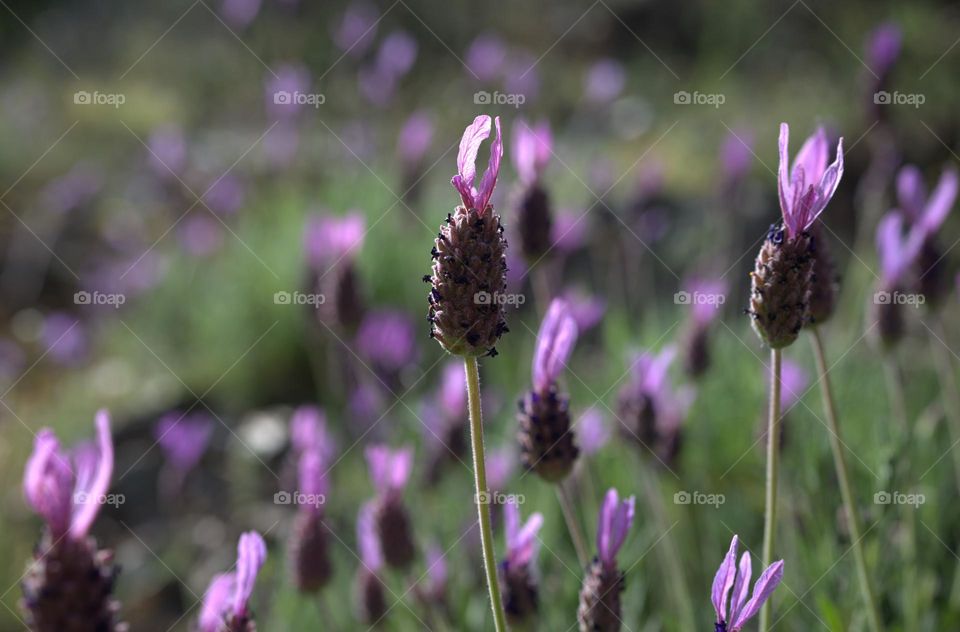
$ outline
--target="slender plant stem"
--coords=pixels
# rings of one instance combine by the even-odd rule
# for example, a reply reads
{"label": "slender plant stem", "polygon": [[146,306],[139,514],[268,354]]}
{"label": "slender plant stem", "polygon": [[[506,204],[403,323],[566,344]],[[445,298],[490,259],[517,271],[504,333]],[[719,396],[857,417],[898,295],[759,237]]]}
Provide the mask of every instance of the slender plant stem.
{"label": "slender plant stem", "polygon": [[573,510],[562,481],[555,485],[556,494],[572,541],[574,546],[581,569],[585,569],[588,561],[586,543],[585,537],[576,515]]}
{"label": "slender plant stem", "polygon": [[487,486],[485,467],[483,431],[478,365],[476,357],[464,357],[468,398],[475,487],[475,501],[477,505],[486,578],[494,617],[495,631],[500,632],[507,632],[506,620],[498,582],[496,562],[493,547],[489,501],[489,492]]}
{"label": "slender plant stem", "polygon": [[899,368],[894,357],[888,353],[884,358],[884,369],[888,392],[888,398],[892,414],[895,418],[895,422],[903,434],[904,439],[908,436],[910,429],[907,422],[907,411],[903,386]]}
{"label": "slender plant stem", "polygon": [[840,486],[842,500],[845,507],[848,526],[852,542],[852,548],[863,599],[865,603],[867,617],[870,629],[874,632],[881,632],[883,628],[873,591],[871,586],[863,548],[860,522],[850,482],[844,454],[832,391],[829,379],[821,335],[818,327],[813,327],[812,332],[812,340],[824,410],[829,428],[829,437],[837,476]]}
{"label": "slender plant stem", "polygon": [[[775,534],[779,467],[779,446],[781,383],[781,349],[771,349],[771,367],[769,412],[767,430],[767,451],[764,529],[762,556],[762,564],[764,569],[772,563]],[[770,626],[771,600],[768,599],[760,610],[759,632],[768,632]]]}

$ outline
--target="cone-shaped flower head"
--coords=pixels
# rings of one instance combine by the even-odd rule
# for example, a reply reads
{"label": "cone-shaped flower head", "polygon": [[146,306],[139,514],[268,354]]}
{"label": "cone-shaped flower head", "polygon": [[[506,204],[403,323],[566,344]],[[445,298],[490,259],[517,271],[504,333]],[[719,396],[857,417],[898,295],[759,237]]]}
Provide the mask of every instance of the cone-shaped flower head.
{"label": "cone-shaped flower head", "polygon": [[368,502],[361,506],[357,520],[357,537],[361,563],[357,576],[357,606],[361,620],[371,625],[377,623],[386,615],[388,608],[386,601],[385,587],[380,578],[379,574],[384,565],[384,557],[377,531],[376,509],[373,502]]}
{"label": "cone-shaped flower head", "polygon": [[736,559],[739,539],[734,535],[728,551],[715,576],[712,588],[711,600],[717,617],[716,624],[716,632],[739,632],[748,620],[756,614],[782,580],[784,564],[783,560],[775,562],[765,569],[754,585],[752,596],[747,600],[752,570],[751,560],[749,552],[745,551],[740,559],[739,568]]}
{"label": "cone-shaped flower head", "polygon": [[288,543],[289,566],[294,584],[303,592],[315,592],[328,583],[333,573],[329,550],[328,528],[324,522],[323,515],[328,483],[326,475],[326,465],[318,448],[312,447],[300,453],[298,465],[298,490],[304,500],[297,503],[298,510]]}
{"label": "cone-shaped flower head", "polygon": [[465,356],[496,355],[495,344],[507,329],[504,314],[506,283],[506,244],[498,215],[489,203],[498,177],[503,150],[499,118],[495,119],[497,135],[491,147],[489,164],[478,188],[474,186],[477,154],[483,141],[490,136],[491,120],[489,116],[478,116],[464,132],[457,159],[458,173],[452,180],[453,187],[459,192],[462,203],[447,218],[438,235],[431,253],[433,259],[432,274],[423,278],[430,284],[428,321],[432,324],[431,335],[451,354]]}
{"label": "cone-shaped flower head", "polygon": [[684,366],[690,376],[699,378],[710,368],[709,327],[721,313],[721,308],[726,299],[727,285],[722,279],[713,279],[697,278],[687,284],[686,295],[689,299],[691,310],[690,326],[686,334],[684,353],[685,357]]}
{"label": "cone-shaped flower head", "polygon": [[416,554],[412,523],[406,508],[403,503],[401,494],[409,479],[412,471],[414,454],[412,448],[406,447],[395,451],[384,445],[372,445],[365,450],[371,477],[378,494],[374,504],[374,517],[376,530],[380,540],[380,548],[387,563],[394,568],[406,568],[414,561]]}
{"label": "cone-shaped flower head", "polygon": [[546,121],[542,121],[532,127],[523,120],[519,118],[513,128],[512,160],[521,182],[526,186],[532,186],[540,180],[550,161],[553,143],[551,130],[549,125]]}
{"label": "cone-shaped flower head", "polygon": [[779,163],[778,186],[781,209],[788,239],[794,239],[809,228],[822,212],[836,191],[843,173],[843,138],[839,139],[834,163],[827,165],[829,146],[825,131],[821,128],[808,138],[795,157],[791,168],[789,160],[789,125],[781,122],[779,144]]}
{"label": "cone-shaped flower head", "polygon": [[360,323],[364,310],[359,279],[355,269],[354,260],[357,253],[363,245],[366,229],[364,216],[358,211],[352,211],[341,217],[331,216],[314,216],[309,219],[304,233],[304,244],[310,277],[309,284],[310,292],[316,292],[323,296],[323,302],[317,306],[312,306],[321,322],[352,330]]}
{"label": "cone-shaped flower head", "polygon": [[506,554],[499,568],[499,578],[505,612],[512,625],[519,626],[526,620],[535,615],[538,608],[538,587],[533,565],[539,546],[538,533],[543,523],[543,516],[539,513],[535,513],[530,516],[526,523],[522,523],[518,504],[512,498],[504,506],[504,523],[506,546]]}
{"label": "cone-shaped flower head", "polygon": [[64,451],[52,430],[44,429],[37,434],[33,452],[26,466],[24,478],[24,494],[29,505],[43,518],[55,539],[66,536],[76,541],[83,540],[88,534],[110,485],[114,460],[109,414],[105,409],[96,414],[95,420],[97,435],[96,444],[80,444],[70,451]]}
{"label": "cone-shaped flower head", "polygon": [[634,496],[621,502],[616,490],[612,488],[607,492],[600,510],[597,533],[597,546],[598,554],[588,568],[580,593],[578,612],[579,629],[583,632],[615,632],[621,629],[621,610],[620,595],[625,586],[623,573],[616,566],[616,556],[626,538],[633,521],[635,506]]}
{"label": "cone-shaped flower head", "polygon": [[575,437],[571,428],[568,399],[559,395],[556,382],[571,353],[577,337],[577,325],[565,300],[558,298],[552,301],[538,333],[537,344],[534,354],[532,372],[533,389],[524,396],[519,405],[518,420],[520,425],[519,438],[523,464],[551,483],[562,480],[572,468],[579,451],[574,441]]}
{"label": "cone-shaped flower head", "polygon": [[514,127],[514,133],[512,151],[514,164],[520,180],[520,185],[515,205],[517,212],[517,223],[522,253],[528,262],[536,262],[548,253],[553,243],[553,216],[549,197],[546,190],[541,183],[542,176],[548,164],[552,151],[552,139],[549,125],[544,121],[531,128],[524,120],[518,120]]}
{"label": "cone-shaped flower head", "polygon": [[247,632],[255,629],[249,607],[249,603],[259,571],[265,561],[267,553],[265,542],[259,533],[251,531],[241,535],[238,545],[236,571],[218,575],[213,579],[205,595],[199,619],[200,632]]}

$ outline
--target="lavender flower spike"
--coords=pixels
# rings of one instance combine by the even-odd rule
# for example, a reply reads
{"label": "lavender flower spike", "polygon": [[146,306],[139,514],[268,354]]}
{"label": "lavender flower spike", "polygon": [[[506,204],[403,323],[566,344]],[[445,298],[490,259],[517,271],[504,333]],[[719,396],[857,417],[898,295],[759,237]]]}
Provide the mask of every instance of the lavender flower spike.
{"label": "lavender flower spike", "polygon": [[357,520],[357,535],[361,561],[356,580],[357,590],[357,603],[360,619],[369,625],[377,624],[386,614],[389,608],[386,602],[385,586],[378,575],[384,564],[383,554],[377,532],[375,514],[376,510],[373,502],[367,502],[360,509]]}
{"label": "lavender flower spike", "polygon": [[536,615],[538,607],[538,587],[532,566],[539,547],[538,533],[543,523],[543,516],[539,513],[532,514],[525,524],[521,524],[519,507],[515,500],[510,499],[504,506],[504,523],[506,546],[506,554],[499,568],[499,579],[505,612],[511,625],[520,626],[527,620]]}
{"label": "lavender flower spike", "polygon": [[198,623],[201,632],[253,632],[257,629],[249,609],[249,601],[252,595],[256,578],[266,558],[267,552],[265,543],[261,535],[253,530],[242,534],[239,540],[236,571],[217,575],[212,581],[205,595]]}
{"label": "lavender flower spike", "polygon": [[563,299],[558,298],[553,300],[541,325],[534,355],[532,373],[533,389],[528,392],[520,402],[518,416],[520,427],[519,435],[522,461],[525,467],[534,471],[546,481],[555,482],[562,480],[572,468],[579,453],[571,427],[568,398],[559,394],[556,382],[571,353],[577,337],[577,326],[568,303]]}
{"label": "lavender flower spike", "polygon": [[522,183],[527,186],[535,184],[541,177],[551,159],[553,141],[549,124],[544,120],[532,127],[524,121],[518,119],[513,132],[512,158],[515,168]]}
{"label": "lavender flower spike", "polygon": [[789,140],[789,125],[781,122],[779,144],[779,160],[778,186],[781,208],[788,238],[793,239],[809,228],[824,209],[838,187],[843,171],[843,138],[839,139],[834,163],[827,167],[828,145],[825,131],[821,128],[808,138],[795,157],[792,167],[790,167],[788,150]]}
{"label": "lavender flower spike", "polygon": [[402,499],[402,492],[408,481],[412,472],[414,452],[410,447],[399,449],[395,451],[384,445],[372,445],[365,450],[371,479],[378,493],[374,503],[374,519],[377,533],[380,539],[380,547],[387,564],[395,568],[406,569],[416,558],[416,547],[413,536],[412,522]]}
{"label": "lavender flower spike", "polygon": [[[752,596],[747,600],[752,570],[752,565],[749,552],[745,551],[740,560],[738,568],[736,561],[738,538],[734,535],[728,551],[715,576],[710,597],[717,617],[715,632],[739,632],[748,620],[756,614],[782,580],[784,564],[783,560],[775,562],[765,569],[754,585]],[[732,596],[728,611],[728,599]]]}
{"label": "lavender flower spike", "polygon": [[624,575],[616,566],[616,556],[625,540],[633,521],[635,510],[635,497],[621,501],[617,491],[611,488],[606,495],[599,514],[597,537],[598,554],[589,567],[581,589],[578,613],[579,628],[581,632],[617,632],[621,626],[621,611],[620,594],[624,589]]}

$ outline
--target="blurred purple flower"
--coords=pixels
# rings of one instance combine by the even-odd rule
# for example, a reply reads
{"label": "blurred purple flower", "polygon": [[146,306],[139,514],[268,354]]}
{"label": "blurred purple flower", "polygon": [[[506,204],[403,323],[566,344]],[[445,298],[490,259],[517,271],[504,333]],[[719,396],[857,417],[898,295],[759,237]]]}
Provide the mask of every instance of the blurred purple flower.
{"label": "blurred purple flower", "polygon": [[397,80],[407,74],[413,66],[417,58],[418,46],[417,42],[408,32],[401,30],[397,30],[386,36],[381,44],[377,57],[376,66],[378,71]]}
{"label": "blurred purple flower", "polygon": [[506,253],[507,267],[507,291],[513,293],[519,293],[525,282],[528,270],[525,259],[514,249],[508,248]]}
{"label": "blurred purple flower", "polygon": [[247,27],[256,17],[259,12],[261,4],[261,0],[223,0],[220,12],[225,22],[235,29],[242,29]]}
{"label": "blurred purple flower", "polygon": [[304,246],[308,262],[314,268],[334,264],[341,259],[355,256],[356,252],[362,247],[366,230],[366,220],[359,211],[351,211],[342,216],[314,215],[308,219],[304,233]]}
{"label": "blurred purple flower", "polygon": [[309,450],[317,450],[320,456],[325,462],[333,457],[335,450],[335,445],[331,436],[328,432],[325,413],[320,407],[312,405],[302,405],[295,410],[291,417],[290,424],[291,447],[296,454],[300,454]]}
{"label": "blurred purple flower", "polygon": [[576,425],[578,442],[581,451],[584,456],[595,454],[606,445],[611,437],[611,430],[607,424],[602,413],[596,407],[592,407],[583,413]]}
{"label": "blurred purple flower", "polygon": [[[297,467],[299,492],[309,497],[320,499],[326,496],[328,489],[327,467],[319,448],[315,447],[306,450],[300,454]],[[298,508],[305,511],[310,511],[320,514],[324,505],[318,501],[314,503],[298,503]]]}
{"label": "blurred purple flower", "polygon": [[929,197],[920,170],[911,164],[900,169],[896,183],[899,210],[910,224],[918,227],[924,234],[925,239],[931,237],[941,226],[952,209],[958,192],[958,174],[955,168],[949,167],[944,170],[935,189]]}
{"label": "blurred purple flower", "polygon": [[564,254],[568,254],[577,250],[585,244],[590,225],[589,221],[582,212],[569,209],[561,209],[554,215],[551,230],[551,239],[553,248]]}
{"label": "blurred purple flower", "polygon": [[304,102],[293,95],[300,94],[307,94],[310,90],[310,71],[300,63],[295,64],[285,64],[277,67],[276,71],[268,76],[265,83],[265,100],[268,116],[272,119],[279,119],[290,118],[301,112],[305,106]]}
{"label": "blurred purple flower", "polygon": [[429,544],[425,552],[427,566],[425,582],[425,593],[431,601],[439,602],[443,601],[446,593],[449,575],[448,568],[443,550],[435,544]]}
{"label": "blurred purple flower", "polygon": [[103,503],[102,499],[109,489],[114,463],[114,456],[109,413],[103,409],[96,413],[95,422],[97,434],[96,446],[91,442],[80,443],[69,451],[63,450],[54,432],[44,427],[36,436],[33,451],[25,467],[23,487],[26,501],[35,512],[44,519],[55,542],[65,536],[75,541],[84,541]]}
{"label": "blurred purple flower", "polygon": [[910,230],[908,234],[904,235],[903,218],[901,214],[891,211],[882,218],[877,228],[876,238],[878,254],[881,266],[881,286],[889,290],[895,288],[899,284],[908,268],[915,262],[923,246],[925,238],[924,232],[917,226]]}
{"label": "blurred purple flower", "polygon": [[178,126],[173,124],[167,124],[154,129],[151,133],[147,141],[149,157],[149,164],[157,176],[163,178],[168,178],[181,175],[186,167],[188,150],[187,141],[182,129]]}
{"label": "blurred purple flower", "polygon": [[543,524],[543,516],[538,512],[531,514],[526,523],[521,524],[520,510],[516,500],[510,497],[504,505],[504,524],[506,552],[503,562],[507,568],[517,568],[527,566],[533,562],[539,549],[539,542],[537,535]]}
{"label": "blurred purple flower", "polygon": [[401,312],[393,310],[379,310],[370,312],[363,319],[357,333],[357,348],[361,356],[370,361],[379,368],[389,372],[396,372],[416,361],[418,355],[415,325],[409,317]]}
{"label": "blurred purple flower", "polygon": [[384,444],[376,444],[366,447],[365,454],[371,479],[375,488],[380,495],[386,495],[401,491],[406,485],[409,480],[413,467],[414,451],[412,447],[405,447],[394,450]]}
{"label": "blurred purple flower", "polygon": [[200,632],[219,632],[225,629],[239,629],[230,626],[238,626],[242,620],[250,615],[248,607],[257,576],[267,556],[266,545],[261,535],[253,530],[242,534],[239,539],[236,571],[215,576],[205,594],[198,622]]}
{"label": "blurred purple flower", "polygon": [[383,398],[379,389],[372,382],[360,381],[351,392],[348,405],[351,417],[362,425],[368,425],[373,423],[380,417],[383,406]]}
{"label": "blurred purple flower", "polygon": [[518,118],[514,125],[513,132],[512,159],[521,183],[525,186],[532,186],[539,181],[547,167],[551,158],[553,143],[551,130],[548,122],[542,121],[531,127],[523,118]]}
{"label": "blurred purple flower", "polygon": [[900,27],[892,22],[886,22],[875,28],[870,34],[866,46],[866,63],[875,75],[882,77],[888,73],[900,54],[902,34]]}
{"label": "blurred purple flower", "polygon": [[692,310],[693,323],[700,328],[704,328],[713,322],[720,313],[720,309],[725,302],[728,288],[726,281],[718,278],[694,278],[686,283],[687,292]]}
{"label": "blurred purple flower", "polygon": [[504,446],[488,451],[486,458],[487,480],[490,491],[501,491],[505,489],[515,470],[519,460],[512,446]]}
{"label": "blurred purple flower", "polygon": [[64,214],[85,204],[97,194],[102,186],[101,175],[97,170],[88,164],[78,163],[63,175],[50,181],[40,192],[41,205],[56,214]]}
{"label": "blurred purple flower", "polygon": [[240,177],[228,173],[215,181],[204,195],[203,200],[208,208],[222,217],[233,215],[242,207],[245,200],[245,186]]}
{"label": "blurred purple flower", "polygon": [[375,7],[364,1],[355,1],[349,5],[334,33],[334,43],[345,53],[354,57],[360,57],[368,50],[376,35],[377,25],[380,17]]}
{"label": "blurred purple flower", "polygon": [[547,393],[558,378],[571,354],[578,335],[577,324],[570,312],[569,306],[565,300],[557,298],[552,301],[544,318],[537,336],[537,342],[533,360],[532,379],[534,389],[541,394]]}
{"label": "blurred purple flower", "polygon": [[796,155],[791,169],[789,158],[789,125],[781,122],[779,142],[779,167],[778,184],[780,203],[787,237],[792,239],[808,229],[819,216],[836,191],[843,174],[843,138],[838,139],[835,162],[828,167],[828,141],[824,128],[819,128],[809,137]]}
{"label": "blurred purple flower", "polygon": [[206,451],[214,429],[214,419],[208,414],[204,412],[182,413],[177,410],[160,417],[154,428],[154,435],[168,462],[178,471],[184,474],[195,467]]}
{"label": "blurred purple flower", "polygon": [[656,426],[662,433],[667,434],[678,429],[693,401],[693,391],[688,388],[676,389],[670,380],[669,369],[676,356],[676,348],[671,345],[666,347],[658,354],[643,352],[634,360],[631,379],[626,388],[635,395],[644,396],[653,401],[653,409],[656,415]]}
{"label": "blurred purple flower", "polygon": [[26,355],[20,346],[12,340],[5,338],[0,338],[0,379],[7,380],[19,375],[25,365],[26,359]]}
{"label": "blurred purple flower", "polygon": [[597,536],[597,547],[599,560],[608,569],[616,569],[616,556],[625,541],[633,521],[635,509],[635,498],[632,496],[621,502],[617,490],[611,487],[607,492],[599,513]]}
{"label": "blurred purple flower", "polygon": [[805,369],[799,364],[788,359],[784,359],[782,363],[781,374],[781,411],[787,411],[800,401],[809,383],[809,376]]}
{"label": "blurred purple flower", "polygon": [[621,94],[625,86],[626,80],[626,73],[622,64],[616,60],[608,58],[597,61],[591,65],[584,80],[584,93],[587,101],[597,104],[603,104],[611,102]]}
{"label": "blurred purple flower", "polygon": [[63,312],[53,312],[45,317],[41,330],[41,338],[46,354],[59,364],[67,366],[72,366],[80,363],[86,358],[89,350],[89,343],[85,326],[77,319]]}
{"label": "blurred purple flower", "polygon": [[438,398],[439,405],[444,414],[448,418],[462,419],[466,413],[467,402],[465,384],[465,372],[463,363],[458,360],[451,360],[444,367]]}
{"label": "blurred purple flower", "polygon": [[374,501],[363,503],[359,511],[357,521],[357,531],[358,545],[361,561],[366,570],[372,573],[376,573],[383,568],[384,564],[380,541],[376,527]]}
{"label": "blurred purple flower", "polygon": [[290,121],[281,121],[267,133],[262,142],[266,159],[274,168],[281,169],[289,166],[295,157],[299,147],[300,133],[295,123]]}
{"label": "blurred purple flower", "polygon": [[495,35],[489,34],[482,34],[473,40],[465,55],[465,62],[475,78],[484,83],[492,81],[501,73],[507,54],[507,48],[501,39]]}
{"label": "blurred purple flower", "polygon": [[599,324],[606,312],[606,303],[604,299],[589,295],[577,289],[568,289],[562,295],[568,304],[569,312],[576,322],[579,333],[585,332]]}
{"label": "blurred purple flower", "polygon": [[521,52],[509,55],[504,73],[504,88],[507,93],[513,95],[522,95],[527,103],[534,101],[539,94],[540,80],[537,68],[537,58],[529,53]]}
{"label": "blurred purple flower", "polygon": [[[782,580],[784,563],[781,559],[765,569],[754,585],[752,597],[748,601],[747,596],[752,570],[752,565],[749,552],[745,551],[741,557],[738,570],[736,559],[738,544],[738,537],[734,535],[728,552],[720,566],[713,581],[711,599],[717,618],[716,629],[726,632],[739,632],[750,618],[756,614]],[[727,607],[731,589],[733,590],[729,613]]]}
{"label": "blurred purple flower", "polygon": [[500,118],[495,117],[496,138],[491,145],[489,163],[481,181],[479,190],[474,186],[477,154],[482,143],[491,135],[491,118],[485,114],[476,117],[471,125],[466,128],[460,142],[457,160],[458,172],[450,182],[459,193],[464,206],[468,209],[476,209],[480,215],[484,213],[495,188],[499,173],[503,151]]}
{"label": "blurred purple flower", "polygon": [[218,251],[223,243],[223,225],[202,208],[198,213],[192,213],[179,224],[177,231],[180,244],[187,253],[196,257],[206,257]]}
{"label": "blurred purple flower", "polygon": [[408,166],[415,167],[421,163],[432,143],[434,132],[434,125],[432,117],[421,109],[413,113],[406,121],[400,131],[397,144],[397,154],[401,161]]}
{"label": "blurred purple flower", "polygon": [[739,182],[748,174],[753,162],[753,154],[754,136],[752,132],[748,130],[728,131],[721,145],[719,152],[722,180],[727,187],[735,186]]}

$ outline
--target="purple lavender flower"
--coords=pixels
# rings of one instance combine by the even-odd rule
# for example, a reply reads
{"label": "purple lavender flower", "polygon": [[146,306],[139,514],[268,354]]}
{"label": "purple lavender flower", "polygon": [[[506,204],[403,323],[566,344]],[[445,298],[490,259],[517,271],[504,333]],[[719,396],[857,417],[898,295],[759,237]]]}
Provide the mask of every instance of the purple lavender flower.
{"label": "purple lavender flower", "polygon": [[611,431],[601,411],[597,407],[592,407],[582,414],[576,425],[578,430],[579,444],[582,453],[587,456],[595,454],[607,444],[611,436]]}
{"label": "purple lavender flower", "polygon": [[633,521],[635,506],[635,500],[633,496],[621,502],[617,491],[611,488],[606,495],[599,513],[596,544],[598,553],[589,567],[580,592],[580,601],[577,614],[581,630],[594,630],[602,632],[614,632],[621,628],[621,610],[620,595],[624,588],[624,575],[617,569],[616,556],[625,541]]}
{"label": "purple lavender flower", "polygon": [[559,209],[551,221],[551,240],[552,248],[562,254],[569,254],[578,250],[584,246],[590,226],[589,221],[583,217],[584,212],[571,209]]}
{"label": "purple lavender flower", "polygon": [[149,150],[149,164],[157,176],[163,178],[169,178],[175,175],[181,175],[186,167],[188,147],[185,135],[178,125],[168,124],[159,127],[152,131],[147,142]]}
{"label": "purple lavender flower", "polygon": [[204,196],[204,202],[208,208],[222,217],[236,214],[245,202],[246,188],[240,177],[230,174],[221,177],[214,182]]}
{"label": "purple lavender flower", "polygon": [[418,52],[418,43],[408,32],[401,30],[396,30],[385,37],[378,52],[376,63],[377,69],[383,74],[397,79],[407,74],[415,63]]}
{"label": "purple lavender flower", "polygon": [[195,257],[206,257],[218,252],[223,243],[224,231],[223,225],[204,210],[196,213],[192,213],[179,224],[177,233],[180,244],[186,253]]}
{"label": "purple lavender flower", "polygon": [[252,629],[253,618],[249,608],[249,603],[257,576],[267,556],[266,545],[261,535],[253,530],[242,534],[239,539],[236,571],[215,576],[205,594],[198,623],[201,632],[227,632]]}
{"label": "purple lavender flower", "polygon": [[737,185],[748,174],[754,159],[752,148],[754,144],[754,134],[748,130],[728,131],[721,145],[719,155],[722,177],[722,181],[727,189]]}
{"label": "purple lavender flower", "polygon": [[379,17],[376,8],[364,1],[355,1],[349,5],[334,33],[334,42],[344,53],[354,57],[361,57],[369,48],[375,37]]}
{"label": "purple lavender flower", "polygon": [[57,363],[66,366],[75,366],[81,363],[87,358],[89,350],[89,341],[85,325],[75,318],[63,312],[54,312],[49,314],[44,318],[41,330],[41,338],[46,354]]}
{"label": "purple lavender flower", "polygon": [[474,185],[476,170],[476,159],[481,144],[491,135],[491,117],[482,115],[475,118],[474,122],[466,128],[460,143],[457,160],[458,172],[450,182],[459,193],[465,209],[475,209],[482,216],[487,208],[498,178],[503,151],[499,116],[493,119],[496,130],[496,137],[492,144],[488,166],[482,177],[479,190]]}
{"label": "purple lavender flower", "polygon": [[780,379],[781,383],[781,400],[780,407],[784,414],[799,402],[806,390],[809,383],[809,376],[806,370],[799,364],[786,358],[782,360],[781,375]]}
{"label": "purple lavender flower", "polygon": [[288,120],[283,120],[278,122],[274,128],[267,133],[262,142],[264,154],[270,166],[279,169],[289,166],[295,157],[300,143],[300,133],[294,121]]}
{"label": "purple lavender flower", "polygon": [[903,215],[896,212],[889,212],[883,217],[878,225],[876,237],[876,243],[879,256],[881,272],[880,286],[886,291],[892,291],[900,287],[904,275],[917,258],[923,245],[925,235],[923,229],[917,225],[905,235]]}
{"label": "purple lavender flower", "polygon": [[363,504],[358,514],[357,527],[358,549],[362,563],[368,570],[375,573],[380,571],[384,565],[383,555],[376,529],[375,520],[375,504],[371,501]]}
{"label": "purple lavender flower", "polygon": [[410,518],[402,499],[402,493],[412,473],[414,451],[411,447],[393,450],[384,445],[370,445],[365,452],[371,479],[377,491],[377,497],[374,502],[374,517],[381,550],[387,564],[395,568],[406,568],[415,560],[416,550]]}
{"label": "purple lavender flower", "polygon": [[550,161],[553,143],[551,130],[548,122],[541,121],[531,128],[523,119],[517,119],[513,131],[512,160],[521,182],[526,187],[534,186],[538,183]]}
{"label": "purple lavender flower", "polygon": [[464,386],[465,382],[465,370],[462,362],[456,361],[450,361],[444,367],[440,388],[437,399],[439,406],[446,417],[451,418],[463,419],[466,414],[467,400]]}
{"label": "purple lavender flower", "polygon": [[572,351],[578,335],[577,324],[570,312],[569,305],[565,300],[557,298],[552,301],[539,331],[533,360],[532,377],[534,389],[541,394],[548,392],[554,386]]}
{"label": "purple lavender flower", "polygon": [[507,59],[503,74],[504,88],[507,93],[515,95],[519,94],[524,96],[527,103],[531,103],[539,95],[540,79],[537,67],[537,58],[531,53],[524,51],[510,53]]}
{"label": "purple lavender flower", "polygon": [[765,569],[754,585],[752,596],[747,600],[752,570],[751,558],[748,550],[744,552],[737,567],[736,559],[738,544],[738,537],[734,535],[728,551],[715,576],[712,588],[711,599],[717,617],[716,624],[716,632],[739,632],[748,620],[756,614],[782,580],[784,564],[783,560],[775,562]]}
{"label": "purple lavender flower", "polygon": [[626,83],[626,73],[621,63],[614,59],[607,58],[598,61],[591,65],[584,80],[584,93],[587,101],[596,104],[606,104],[617,98],[622,92]]}
{"label": "purple lavender flower", "polygon": [[296,93],[305,94],[310,90],[310,73],[306,66],[299,64],[285,64],[278,67],[275,72],[267,77],[265,84],[265,102],[267,112],[271,119],[284,119],[294,117],[302,111],[305,105],[303,101],[294,97]]}
{"label": "purple lavender flower", "polygon": [[397,152],[399,159],[409,168],[417,168],[422,162],[432,143],[434,131],[434,125],[432,117],[424,111],[418,110],[409,117],[402,127],[398,137]]}
{"label": "purple lavender flower", "polygon": [[501,39],[495,35],[489,34],[482,34],[473,41],[466,52],[465,61],[473,76],[481,82],[486,83],[495,79],[502,71],[507,54],[507,48]]}
{"label": "purple lavender flower", "polygon": [[101,174],[93,167],[84,163],[78,163],[66,173],[48,183],[40,193],[41,205],[56,214],[63,214],[80,207],[92,199],[100,191],[102,184]]}
{"label": "purple lavender flower", "polygon": [[357,79],[360,92],[371,104],[384,108],[392,102],[396,94],[398,86],[398,77],[376,66],[365,66],[358,71]]}
{"label": "purple lavender flower", "polygon": [[324,461],[332,458],[335,450],[335,445],[332,437],[328,431],[326,421],[326,416],[322,408],[312,405],[304,405],[297,408],[292,415],[290,421],[291,446],[294,452],[298,455],[310,450],[317,450]]}
{"label": "purple lavender flower", "polygon": [[415,326],[409,317],[401,312],[393,310],[371,311],[364,319],[359,328],[357,335],[357,347],[359,354],[380,369],[392,374],[397,372],[416,361],[418,353],[416,342]]}
{"label": "purple lavender flower", "polygon": [[789,125],[781,122],[779,142],[779,162],[778,189],[784,224],[789,239],[794,239],[809,228],[822,212],[836,191],[843,173],[843,138],[839,139],[834,163],[828,167],[828,142],[826,134],[822,127],[809,137],[796,155],[791,168],[789,160]]}
{"label": "purple lavender flower", "polygon": [[506,553],[499,567],[498,579],[501,586],[502,599],[506,616],[512,625],[519,626],[536,614],[538,607],[538,587],[533,566],[539,546],[538,533],[543,523],[543,516],[539,513],[532,514],[522,525],[518,503],[511,498],[503,507]]}
{"label": "purple lavender flower", "polygon": [[606,301],[599,297],[587,294],[580,289],[571,289],[564,292],[562,296],[569,306],[569,312],[576,321],[578,332],[585,332],[597,326],[602,320],[606,312]]}
{"label": "purple lavender flower", "polygon": [[162,416],[157,422],[154,428],[154,435],[168,462],[179,474],[184,475],[195,467],[207,449],[214,427],[214,421],[209,414],[203,412],[185,413],[175,411]]}
{"label": "purple lavender flower", "polygon": [[261,0],[223,0],[221,7],[221,13],[225,21],[232,27],[238,29],[246,28],[256,17],[259,12],[261,5]]}
{"label": "purple lavender flower", "polygon": [[340,217],[325,215],[313,215],[308,220],[304,235],[304,246],[308,263],[315,268],[321,268],[328,265],[332,265],[344,258],[352,258],[363,245],[366,229],[364,216],[358,211],[352,211]]}
{"label": "purple lavender flower", "polygon": [[449,571],[443,550],[435,544],[431,544],[426,549],[425,555],[427,568],[423,589],[419,591],[420,596],[429,603],[438,604],[445,604],[449,577]]}
{"label": "purple lavender flower", "polygon": [[870,33],[866,47],[866,63],[875,75],[882,77],[886,76],[900,54],[902,34],[899,26],[892,22],[887,22],[878,26]]}
{"label": "purple lavender flower", "polygon": [[99,410],[95,419],[97,434],[96,445],[83,442],[70,451],[64,451],[52,429],[42,429],[36,436],[33,452],[26,466],[24,476],[24,495],[31,508],[42,517],[55,541],[65,536],[77,541],[85,539],[95,519],[110,485],[114,460],[109,413],[105,410]]}
{"label": "purple lavender flower", "polygon": [[928,196],[920,170],[912,165],[907,165],[899,172],[896,184],[899,210],[911,225],[918,225],[927,237],[933,235],[940,227],[952,209],[958,190],[958,172],[952,168],[945,169],[934,191]]}
{"label": "purple lavender flower", "polygon": [[517,461],[515,449],[511,446],[503,446],[489,451],[488,451],[486,460],[487,478],[488,486],[492,492],[502,491],[507,488],[507,485],[514,473]]}
{"label": "purple lavender flower", "polygon": [[688,292],[692,305],[692,319],[697,327],[707,327],[715,320],[720,313],[720,309],[726,300],[727,284],[723,279],[703,278],[697,278],[687,282]]}
{"label": "purple lavender flower", "polygon": [[384,566],[384,557],[377,531],[376,508],[374,502],[368,502],[361,506],[357,520],[357,537],[361,563],[357,576],[357,601],[361,620],[370,625],[378,623],[387,614],[388,608],[386,601],[385,587],[378,575]]}

